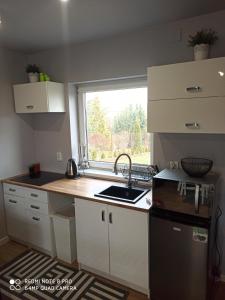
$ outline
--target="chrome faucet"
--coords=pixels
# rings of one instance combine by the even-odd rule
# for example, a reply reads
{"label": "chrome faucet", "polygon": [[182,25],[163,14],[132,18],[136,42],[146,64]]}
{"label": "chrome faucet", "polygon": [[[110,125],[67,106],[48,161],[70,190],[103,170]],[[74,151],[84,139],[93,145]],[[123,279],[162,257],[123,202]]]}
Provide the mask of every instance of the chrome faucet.
{"label": "chrome faucet", "polygon": [[118,161],[121,156],[127,156],[129,160],[129,164],[128,179],[128,188],[132,188],[131,172],[132,164],[131,158],[128,154],[124,153],[120,154],[116,159],[114,165],[114,172],[117,176],[118,173],[117,166]]}

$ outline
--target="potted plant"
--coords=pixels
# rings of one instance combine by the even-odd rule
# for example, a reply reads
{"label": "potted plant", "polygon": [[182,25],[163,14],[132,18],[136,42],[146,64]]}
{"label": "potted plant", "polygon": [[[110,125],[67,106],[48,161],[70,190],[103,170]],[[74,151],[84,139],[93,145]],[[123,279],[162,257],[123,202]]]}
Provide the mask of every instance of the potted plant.
{"label": "potted plant", "polygon": [[209,54],[209,47],[215,43],[218,39],[217,33],[214,30],[210,29],[202,29],[194,34],[189,36],[188,44],[190,47],[194,47],[194,56],[195,60],[198,60],[207,59]]}
{"label": "potted plant", "polygon": [[28,74],[29,81],[32,83],[40,81],[39,80],[39,74],[40,72],[39,67],[34,64],[32,65],[33,64],[29,64],[26,69],[26,71]]}

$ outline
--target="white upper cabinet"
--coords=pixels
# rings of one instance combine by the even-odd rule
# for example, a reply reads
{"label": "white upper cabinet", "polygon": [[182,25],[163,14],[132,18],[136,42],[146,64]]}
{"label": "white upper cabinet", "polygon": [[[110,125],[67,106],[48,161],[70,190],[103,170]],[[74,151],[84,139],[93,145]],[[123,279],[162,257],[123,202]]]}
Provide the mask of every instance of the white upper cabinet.
{"label": "white upper cabinet", "polygon": [[218,58],[205,60],[148,68],[148,131],[161,133],[212,133],[214,134],[225,133],[225,58]]}
{"label": "white upper cabinet", "polygon": [[162,66],[156,66],[148,68],[148,78],[149,96],[149,100],[176,99],[197,98],[204,97],[225,96],[225,57],[219,58],[175,64]]}
{"label": "white upper cabinet", "polygon": [[31,83],[14,85],[14,91],[15,107],[16,113],[42,113],[61,112],[65,112],[65,103],[64,86],[62,83],[48,82],[38,82],[36,83]]}
{"label": "white upper cabinet", "polygon": [[171,100],[149,101],[148,109],[149,113],[148,124],[148,132],[169,133],[225,133],[225,98],[215,97],[215,99],[210,98],[192,99],[188,101],[185,99],[170,101]]}

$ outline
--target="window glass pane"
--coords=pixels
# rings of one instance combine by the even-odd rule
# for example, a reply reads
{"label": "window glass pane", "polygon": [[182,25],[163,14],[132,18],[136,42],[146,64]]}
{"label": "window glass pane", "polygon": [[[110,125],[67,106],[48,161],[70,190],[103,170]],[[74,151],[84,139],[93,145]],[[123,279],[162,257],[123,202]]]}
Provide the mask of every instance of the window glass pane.
{"label": "window glass pane", "polygon": [[[89,160],[108,162],[114,162],[116,157],[121,153],[127,153],[131,155],[132,161],[133,163],[144,164],[150,164],[150,137],[147,131],[147,87],[137,88],[118,90],[107,91],[89,92],[86,93],[87,136],[88,142],[88,148]],[[128,162],[126,157],[121,157],[121,162]]]}

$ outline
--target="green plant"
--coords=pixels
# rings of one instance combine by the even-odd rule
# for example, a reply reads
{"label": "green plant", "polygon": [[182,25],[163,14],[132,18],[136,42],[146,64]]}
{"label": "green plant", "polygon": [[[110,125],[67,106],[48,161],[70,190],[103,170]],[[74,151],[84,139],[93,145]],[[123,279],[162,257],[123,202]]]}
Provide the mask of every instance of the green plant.
{"label": "green plant", "polygon": [[38,66],[34,64],[32,65],[33,64],[28,64],[26,68],[26,72],[29,73],[40,73],[40,70]]}
{"label": "green plant", "polygon": [[197,33],[193,35],[189,35],[188,46],[193,47],[196,45],[202,44],[206,44],[213,45],[218,39],[218,37],[217,32],[211,29],[202,29],[202,30],[195,32]]}
{"label": "green plant", "polygon": [[105,153],[103,151],[101,154],[101,159],[105,159],[106,157]]}

